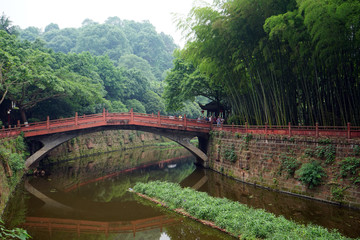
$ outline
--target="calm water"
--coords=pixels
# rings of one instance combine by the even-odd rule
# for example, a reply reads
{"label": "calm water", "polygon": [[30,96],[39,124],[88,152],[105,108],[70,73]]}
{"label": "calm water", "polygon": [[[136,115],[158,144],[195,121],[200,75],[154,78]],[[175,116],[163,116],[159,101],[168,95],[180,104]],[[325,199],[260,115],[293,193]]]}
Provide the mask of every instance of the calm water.
{"label": "calm water", "polygon": [[131,150],[116,152],[59,163],[55,165],[43,166],[46,172],[45,176],[27,177],[19,186],[5,210],[4,217],[8,227],[20,226],[26,229],[34,239],[162,239],[234,239],[225,234],[196,222],[170,212],[139,198],[126,190],[138,182],[146,182],[152,180],[165,180],[196,188],[200,191],[205,191],[214,196],[224,197],[244,203],[255,208],[263,208],[276,214],[301,223],[311,223],[337,229],[344,234],[351,237],[360,237],[360,212],[346,208],[278,193],[238,182],[212,171],[194,167],[194,160],[185,149],[174,149],[176,150],[140,148]]}

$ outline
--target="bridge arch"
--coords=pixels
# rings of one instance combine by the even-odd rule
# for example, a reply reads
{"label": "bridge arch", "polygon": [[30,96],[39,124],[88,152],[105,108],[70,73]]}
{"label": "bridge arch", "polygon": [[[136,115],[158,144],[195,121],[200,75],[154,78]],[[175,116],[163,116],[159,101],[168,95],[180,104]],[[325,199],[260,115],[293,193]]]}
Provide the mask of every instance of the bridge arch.
{"label": "bridge arch", "polygon": [[[81,135],[102,131],[115,130],[134,130],[153,133],[168,138],[173,141],[176,142],[191,152],[197,159],[197,164],[203,165],[204,167],[208,167],[208,158],[206,154],[208,138],[208,134],[201,132],[190,132],[182,130],[168,129],[153,127],[137,125],[132,125],[125,124],[121,125],[108,125],[97,127],[76,130],[59,133],[50,134],[34,136],[26,138],[29,141],[40,141],[43,145],[40,149],[33,153],[25,162],[26,168],[33,168],[37,166],[40,160],[44,158],[51,150],[57,147],[63,143]],[[190,143],[190,140],[195,137],[198,137],[199,141],[199,148]]]}

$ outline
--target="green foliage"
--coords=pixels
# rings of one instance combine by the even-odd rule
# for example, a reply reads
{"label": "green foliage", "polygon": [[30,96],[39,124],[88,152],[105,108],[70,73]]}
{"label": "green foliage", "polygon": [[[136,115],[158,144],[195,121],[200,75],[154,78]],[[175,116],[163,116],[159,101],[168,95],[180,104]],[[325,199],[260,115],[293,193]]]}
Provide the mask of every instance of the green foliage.
{"label": "green foliage", "polygon": [[248,143],[253,139],[253,135],[251,134],[247,134],[243,136],[243,140],[244,140],[246,144],[250,144]]}
{"label": "green foliage", "polygon": [[327,138],[323,139],[319,139],[318,142],[321,144],[330,144],[331,142],[331,140]]}
{"label": "green foliage", "polygon": [[212,80],[208,77],[197,70],[191,62],[192,61],[187,61],[181,56],[180,52],[175,52],[175,56],[177,57],[174,61],[174,67],[167,75],[165,81],[166,84],[164,90],[163,97],[165,100],[167,110],[180,110],[184,108],[187,101],[194,101],[196,96],[202,96],[212,100],[219,103],[225,99],[225,95],[223,87],[221,83]]}
{"label": "green foliage", "polygon": [[355,156],[359,156],[360,154],[360,146],[359,145],[355,145],[353,148],[353,155]]}
{"label": "green foliage", "polygon": [[[18,172],[25,168],[25,164],[26,157],[30,154],[28,154],[26,145],[24,141],[23,134],[20,135],[13,139],[3,139],[2,142],[6,142],[6,144],[1,144],[0,147],[0,160],[1,160],[9,165],[11,169],[14,173]],[[17,177],[15,173],[13,177],[13,179]],[[12,181],[11,178],[10,181]]]}
{"label": "green foliage", "polygon": [[231,115],[227,120],[227,124],[230,124],[239,125],[243,123],[243,119],[238,115]]}
{"label": "green foliage", "polygon": [[11,239],[18,239],[23,240],[30,239],[31,237],[27,232],[26,230],[19,228],[15,228],[10,230],[5,227],[3,222],[4,221],[0,220],[0,238],[4,240]]}
{"label": "green foliage", "polygon": [[220,131],[219,133],[219,137],[222,138],[225,136],[225,131]]}
{"label": "green foliage", "polygon": [[134,141],[135,134],[132,132],[130,133],[129,134],[129,141],[132,142]]}
{"label": "green foliage", "polygon": [[132,108],[134,112],[142,113],[146,113],[146,111],[144,105],[139,101],[135,99],[131,99],[124,102],[126,103],[126,107],[129,109],[131,109]]}
{"label": "green foliage", "polygon": [[[160,96],[163,90],[162,82],[164,73],[172,66],[172,52],[176,47],[172,39],[164,34],[158,34],[149,22],[138,23],[119,19],[115,17],[103,24],[99,24],[87,19],[81,28],[70,28],[60,29],[58,25],[52,23],[46,26],[44,33],[41,29],[31,27],[20,31],[20,37],[29,41],[23,42],[3,31],[0,32],[0,101],[13,101],[18,106],[25,121],[26,115],[31,115],[32,119],[45,120],[47,115],[56,118],[73,116],[75,111],[81,114],[89,114],[101,112],[104,107],[112,111],[127,111],[126,106],[121,105],[128,100],[137,99],[142,105],[136,104],[140,112],[156,112],[160,110],[162,114],[166,114],[164,103]],[[45,48],[50,47],[55,51]],[[190,112],[195,112],[189,107]],[[196,115],[200,112],[196,109]],[[7,26],[11,22],[6,22]]]}
{"label": "green foliage", "polygon": [[299,179],[302,183],[307,185],[310,189],[320,184],[321,182],[322,177],[323,177],[327,176],[323,168],[319,162],[317,161],[311,161],[313,162],[303,164],[299,170],[297,170],[297,174],[300,176]]}
{"label": "green foliage", "polygon": [[189,188],[182,188],[177,184],[166,182],[154,181],[156,182],[138,183],[133,187],[135,191],[159,200],[171,209],[183,209],[195,218],[210,221],[220,228],[224,229],[232,235],[238,237],[239,235],[243,239],[335,239],[346,239],[336,231],[330,232],[321,226],[309,225],[308,226],[297,224],[292,221],[287,220],[281,216],[277,217],[273,214],[260,209],[250,208],[240,203],[231,201],[225,198],[214,198],[203,192],[198,192]]}
{"label": "green foliage", "polygon": [[235,146],[233,143],[230,148],[226,149],[224,154],[225,158],[226,159],[233,163],[235,163],[237,160],[237,156],[235,152]]}
{"label": "green foliage", "polygon": [[[278,1],[274,0],[265,1],[261,0],[248,1],[241,0],[237,1],[216,1],[211,5],[196,7],[183,19],[178,20],[179,29],[187,33],[187,43],[180,53],[182,65],[173,69],[171,78],[180,80],[171,82],[168,87],[179,93],[181,88],[180,81],[191,77],[186,75],[189,64],[193,68],[191,73],[198,72],[197,76],[205,76],[205,82],[219,84],[225,92],[227,102],[231,104],[233,118],[229,122],[240,124],[245,122],[262,125],[266,122],[270,125],[286,125],[289,121],[293,124],[315,125],[317,121],[324,126],[342,126],[349,120],[355,125],[360,125],[360,110],[355,103],[360,102],[359,85],[359,66],[360,26],[359,21],[360,5],[359,1],[293,0]],[[174,94],[172,104],[181,99]],[[209,91],[217,88],[209,85]],[[197,95],[194,90],[190,96]]]}
{"label": "green foliage", "polygon": [[308,148],[306,150],[305,148],[304,155],[309,158],[316,156],[315,155],[315,150]]}
{"label": "green foliage", "polygon": [[323,146],[317,146],[315,152],[315,154],[318,158],[325,159],[325,163],[327,164],[331,164],[335,160],[335,156],[336,150],[334,146],[330,144],[331,145]]}
{"label": "green foliage", "polygon": [[359,183],[360,183],[360,158],[352,157],[348,157],[346,158],[340,162],[340,173],[342,177],[351,177],[351,179],[354,184]]}
{"label": "green foliage", "polygon": [[282,153],[279,157],[279,158],[281,162],[281,171],[286,171],[289,177],[293,177],[296,170],[300,165],[301,164],[296,158],[286,155],[288,154]]}
{"label": "green foliage", "polygon": [[344,195],[344,191],[348,188],[344,187],[335,186],[331,187],[332,200],[340,202],[343,201],[345,196]]}

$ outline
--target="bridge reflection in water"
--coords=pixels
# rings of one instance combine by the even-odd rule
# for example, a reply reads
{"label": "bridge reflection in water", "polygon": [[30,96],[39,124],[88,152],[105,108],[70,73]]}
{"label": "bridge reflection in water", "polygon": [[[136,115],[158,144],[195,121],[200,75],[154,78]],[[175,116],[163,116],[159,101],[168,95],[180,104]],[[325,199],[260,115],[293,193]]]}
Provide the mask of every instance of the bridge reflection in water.
{"label": "bridge reflection in water", "polygon": [[[181,218],[177,218],[171,215],[161,215],[161,212],[157,212],[158,216],[147,216],[142,219],[126,220],[117,221],[113,219],[110,222],[105,219],[99,221],[95,220],[83,220],[88,217],[82,215],[84,210],[75,207],[55,199],[54,195],[45,193],[38,189],[28,181],[25,181],[25,189],[33,196],[42,201],[43,205],[34,212],[36,216],[30,215],[25,218],[25,223],[21,226],[30,232],[37,232],[37,234],[46,234],[48,239],[52,239],[55,235],[68,233],[77,235],[78,238],[86,236],[99,235],[103,235],[107,237],[112,234],[131,234],[135,238],[141,232],[158,230],[160,235],[163,231],[164,227],[174,226],[178,224]],[[177,157],[150,164],[145,164],[141,166],[122,170],[100,177],[89,179],[69,187],[63,189],[62,193],[72,192],[77,189],[89,184],[102,181],[109,178],[114,177],[134,171],[139,170],[153,166],[163,171],[171,167],[178,166],[183,162],[189,162],[189,155],[180,157]],[[193,188],[197,189],[203,186],[207,181],[207,176],[201,176],[200,178],[195,176],[197,178],[195,183],[192,181]],[[50,217],[46,213],[62,212],[60,215],[57,214]],[[193,178],[191,173],[185,180],[190,177]],[[72,219],[73,215],[75,219]],[[91,206],[95,207],[96,205]]]}
{"label": "bridge reflection in water", "polygon": [[134,238],[137,232],[145,231],[155,229],[159,229],[161,233],[164,226],[168,226],[176,224],[178,222],[177,220],[164,215],[165,216],[161,216],[138,220],[132,221],[109,222],[93,221],[84,220],[64,219],[56,218],[34,217],[26,217],[26,222],[22,226],[28,229],[30,228],[34,229],[34,228],[38,231],[48,231],[50,238],[54,231],[68,232],[72,232],[77,233],[78,238],[82,234],[105,234],[107,238],[109,234],[114,233],[133,233]]}

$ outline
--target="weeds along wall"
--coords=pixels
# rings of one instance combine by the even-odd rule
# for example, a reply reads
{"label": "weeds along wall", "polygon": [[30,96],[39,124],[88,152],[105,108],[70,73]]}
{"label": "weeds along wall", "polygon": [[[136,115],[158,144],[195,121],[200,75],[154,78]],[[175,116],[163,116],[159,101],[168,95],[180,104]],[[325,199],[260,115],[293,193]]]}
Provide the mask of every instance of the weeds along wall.
{"label": "weeds along wall", "polygon": [[208,152],[210,168],[216,171],[244,182],[258,185],[279,191],[296,194],[316,199],[345,205],[353,207],[360,208],[360,139],[319,138],[307,137],[292,137],[269,135],[242,134],[216,130],[211,132]]}
{"label": "weeds along wall", "polygon": [[11,194],[17,185],[20,181],[24,173],[25,163],[24,165],[26,159],[29,154],[23,137],[21,134],[20,136],[0,139],[0,219],[7,202]]}

